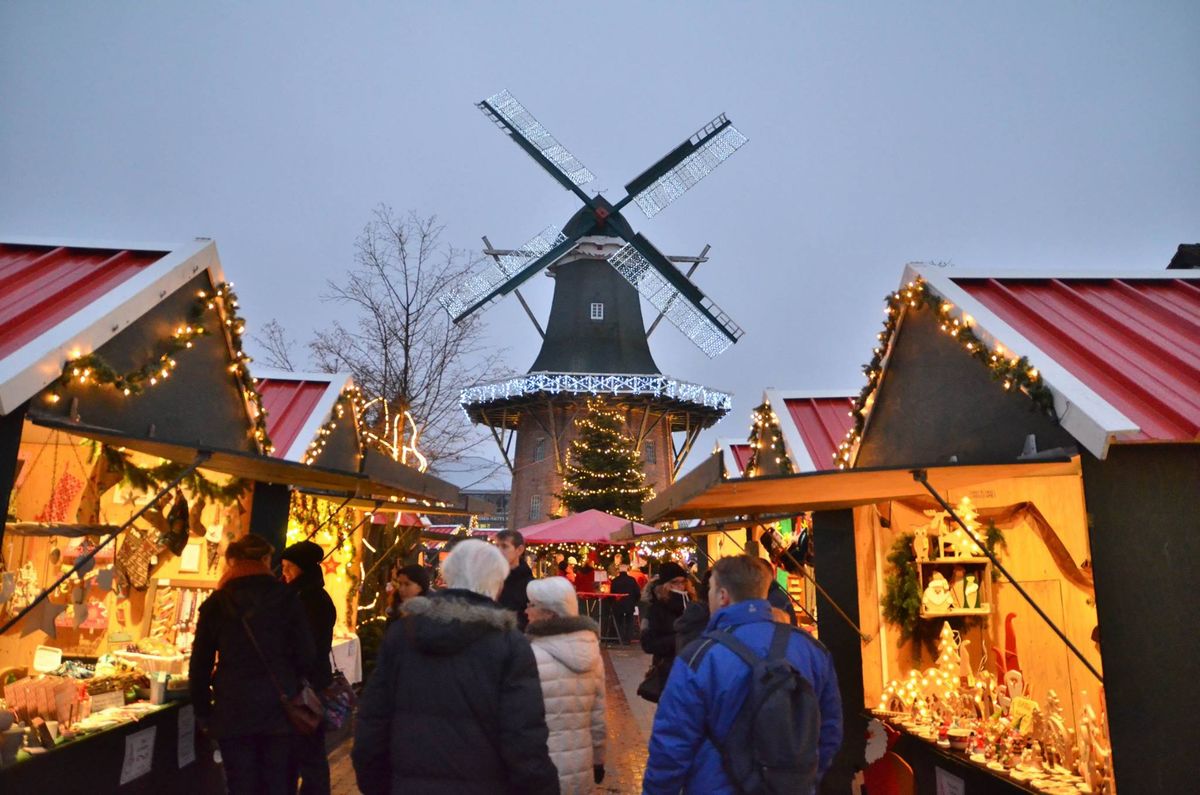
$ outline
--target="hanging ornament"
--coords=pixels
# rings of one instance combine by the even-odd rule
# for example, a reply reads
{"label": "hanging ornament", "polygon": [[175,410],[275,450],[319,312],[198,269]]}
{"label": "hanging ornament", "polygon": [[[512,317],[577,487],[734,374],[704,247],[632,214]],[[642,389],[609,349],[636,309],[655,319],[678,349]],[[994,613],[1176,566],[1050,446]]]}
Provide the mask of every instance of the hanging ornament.
{"label": "hanging ornament", "polygon": [[206,506],[206,501],[202,495],[195,500],[188,514],[188,527],[192,536],[201,537],[206,535],[206,530],[202,523],[202,518],[203,512]]}
{"label": "hanging ornament", "polygon": [[70,512],[71,505],[83,490],[84,483],[70,472],[66,472],[55,485],[51,496],[45,507],[35,518],[34,522],[65,522]]}
{"label": "hanging ornament", "polygon": [[21,637],[24,637],[39,630],[45,632],[51,640],[56,638],[55,618],[65,610],[67,606],[44,599],[23,619]]}
{"label": "hanging ornament", "polygon": [[[82,560],[95,549],[96,544],[86,537],[79,545],[77,549],[77,560]],[[82,563],[76,573],[81,580],[97,565],[93,556]]]}
{"label": "hanging ornament", "polygon": [[3,572],[0,576],[0,604],[6,604],[14,594],[16,587],[16,576],[14,572]]}
{"label": "hanging ornament", "polygon": [[181,490],[177,489],[174,502],[167,516],[167,531],[161,535],[159,542],[177,556],[181,554],[187,543],[189,520],[189,508]]}
{"label": "hanging ornament", "polygon": [[102,590],[111,590],[113,585],[114,569],[110,567],[98,572],[95,578],[95,585]]}

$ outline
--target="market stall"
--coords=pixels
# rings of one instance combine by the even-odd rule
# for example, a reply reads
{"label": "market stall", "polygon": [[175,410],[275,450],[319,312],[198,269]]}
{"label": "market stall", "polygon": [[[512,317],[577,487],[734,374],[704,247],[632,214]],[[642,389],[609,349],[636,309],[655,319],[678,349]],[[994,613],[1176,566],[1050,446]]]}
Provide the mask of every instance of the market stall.
{"label": "market stall", "polygon": [[[265,411],[240,345],[243,326],[231,288],[224,282],[212,241],[198,241],[173,252],[0,243],[0,269],[28,273],[20,297],[30,312],[0,321],[0,489],[7,519],[0,527],[0,694],[2,788],[15,781],[67,781],[90,769],[102,791],[213,788],[213,758],[202,748],[184,749],[194,737],[185,676],[197,609],[220,579],[224,545],[249,531],[262,534],[282,549],[294,493],[301,494],[297,514],[306,528],[315,499],[335,507],[316,513],[316,533],[337,527],[331,564],[350,581],[359,564],[355,543],[363,521],[348,525],[350,508],[361,516],[411,505],[462,512],[464,502],[450,485],[406,467],[393,477],[385,465],[372,477],[358,473],[370,463],[350,429],[351,462],[342,461],[345,439],[331,427],[340,415],[337,406],[318,418],[316,438],[302,461],[273,457]],[[108,777],[114,743],[123,745],[115,777]],[[37,278],[44,268],[55,268],[54,290]]]}
{"label": "market stall", "polygon": [[[832,458],[841,471],[832,474],[726,479],[717,462],[704,464],[646,508],[649,520],[702,517],[710,524],[812,510],[821,637],[836,661],[848,726],[862,726],[858,704],[896,733],[882,757],[866,771],[870,782],[934,791],[1139,792],[1189,790],[1191,775],[1162,752],[1192,728],[1200,704],[1189,665],[1200,652],[1195,633],[1182,632],[1193,612],[1191,573],[1200,562],[1200,376],[1200,278],[1187,272],[1061,276],[927,273],[913,266],[887,301],[884,324],[847,432]],[[842,750],[841,771],[859,771],[868,760],[855,727]]]}

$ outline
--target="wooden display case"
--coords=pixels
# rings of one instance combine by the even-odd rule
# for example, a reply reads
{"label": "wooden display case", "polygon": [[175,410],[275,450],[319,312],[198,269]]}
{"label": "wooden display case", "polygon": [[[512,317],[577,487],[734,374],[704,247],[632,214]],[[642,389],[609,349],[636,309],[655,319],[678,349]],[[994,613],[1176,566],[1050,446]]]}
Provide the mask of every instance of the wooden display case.
{"label": "wooden display case", "polygon": [[[951,617],[972,616],[987,616],[993,612],[992,583],[992,563],[985,557],[948,557],[934,560],[916,561],[922,595],[936,572],[941,574],[948,581],[953,599],[953,608],[943,611],[927,611],[923,603],[919,617],[926,620],[938,620]],[[972,607],[964,607],[965,585],[967,576],[974,576],[978,586],[977,597]]]}

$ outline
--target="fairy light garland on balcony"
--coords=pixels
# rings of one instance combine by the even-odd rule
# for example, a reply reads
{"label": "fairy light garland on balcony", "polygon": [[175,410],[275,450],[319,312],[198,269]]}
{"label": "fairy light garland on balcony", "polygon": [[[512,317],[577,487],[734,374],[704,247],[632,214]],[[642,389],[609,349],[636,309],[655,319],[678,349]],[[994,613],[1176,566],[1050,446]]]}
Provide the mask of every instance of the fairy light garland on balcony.
{"label": "fairy light garland on balcony", "polygon": [[[171,334],[162,341],[159,354],[138,368],[122,373],[113,368],[99,353],[94,352],[73,358],[66,363],[57,382],[61,387],[90,385],[112,389],[126,397],[140,394],[170,378],[177,366],[176,355],[194,347],[195,340],[214,333],[204,325],[208,315],[213,314],[224,331],[234,358],[227,370],[237,381],[247,405],[253,425],[253,435],[267,453],[274,451],[266,429],[266,414],[248,366],[252,359],[243,350],[242,338],[246,323],[237,312],[238,302],[231,283],[221,283],[212,291],[198,290],[186,321],[177,325]],[[62,396],[56,388],[46,393],[46,400],[52,404],[60,402]]]}
{"label": "fairy light garland on balcony", "polygon": [[908,310],[930,309],[938,319],[940,331],[957,341],[966,353],[987,367],[992,379],[1001,383],[1005,391],[1023,391],[1042,410],[1054,418],[1053,395],[1038,371],[1025,356],[1015,357],[1001,345],[991,348],[974,332],[969,317],[954,317],[953,305],[934,292],[923,279],[919,278],[887,296],[883,330],[877,334],[879,345],[874,348],[872,360],[862,368],[867,382],[858,396],[850,413],[855,422],[834,454],[834,461],[840,470],[848,466],[858,445],[882,375],[884,362],[892,346],[901,315]]}
{"label": "fairy light garland on balcony", "polygon": [[[754,477],[769,471],[784,474],[792,474],[794,470],[785,446],[778,416],[771,407],[770,402],[766,401],[753,410],[751,427],[748,442],[751,452],[746,468],[746,477]],[[763,467],[769,458],[773,458],[775,467]]]}

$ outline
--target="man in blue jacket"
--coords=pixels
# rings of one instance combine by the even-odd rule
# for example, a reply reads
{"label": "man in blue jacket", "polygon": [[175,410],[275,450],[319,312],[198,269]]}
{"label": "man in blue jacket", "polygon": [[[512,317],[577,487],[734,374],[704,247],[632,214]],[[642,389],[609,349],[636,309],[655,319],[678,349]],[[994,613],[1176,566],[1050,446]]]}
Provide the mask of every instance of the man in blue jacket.
{"label": "man in blue jacket", "polygon": [[[690,662],[706,642],[702,637],[677,657],[656,711],[642,791],[651,795],[685,793],[734,793],[734,789],[723,768],[720,753],[710,738],[723,742],[748,695],[750,667],[722,644],[708,642],[694,669]],[[770,605],[766,598],[771,572],[762,560],[745,555],[723,558],[714,567],[709,593],[712,615],[707,630],[728,630],[758,655],[765,658],[775,628]],[[819,703],[820,719],[819,746],[819,775],[825,775],[842,740],[842,708],[831,656],[819,642],[796,629],[787,647],[787,659],[812,685]]]}

